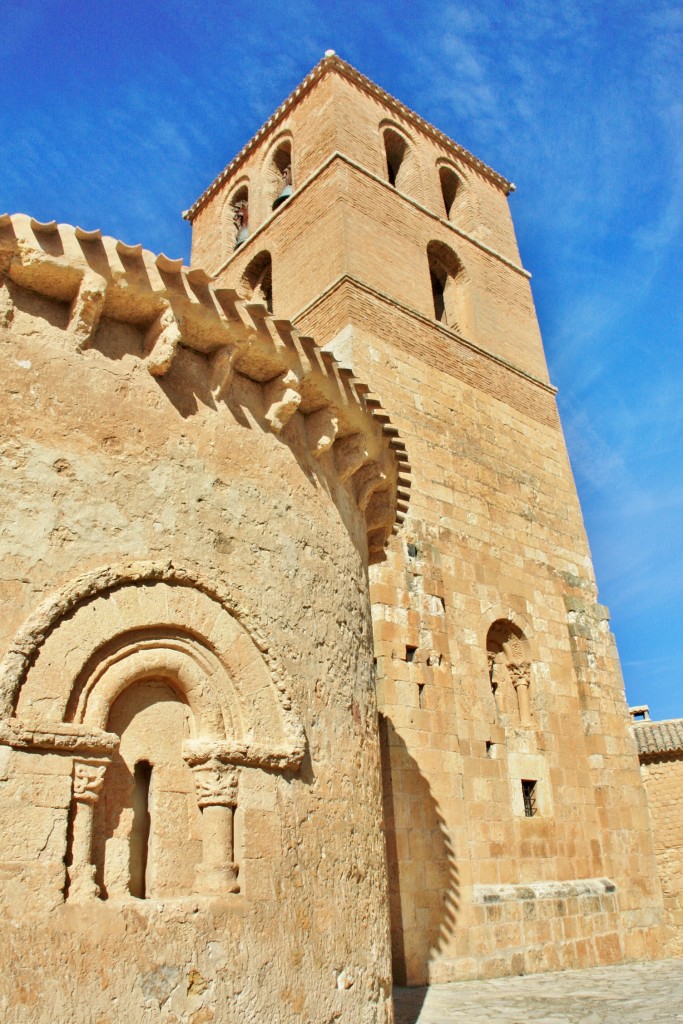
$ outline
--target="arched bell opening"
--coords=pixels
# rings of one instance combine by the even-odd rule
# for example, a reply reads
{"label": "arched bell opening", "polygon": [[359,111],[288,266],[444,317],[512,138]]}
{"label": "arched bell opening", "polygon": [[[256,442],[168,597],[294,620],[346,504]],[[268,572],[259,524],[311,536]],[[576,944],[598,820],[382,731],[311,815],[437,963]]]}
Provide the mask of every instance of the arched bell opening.
{"label": "arched bell opening", "polygon": [[292,148],[291,141],[287,140],[278,145],[270,162],[269,177],[269,192],[273,197],[271,210],[275,210],[291,197],[293,190],[292,155]]}
{"label": "arched bell opening", "polygon": [[259,302],[266,306],[268,312],[273,313],[273,291],[272,260],[269,252],[263,251],[256,256],[248,265],[242,277],[241,291],[245,298],[253,302]]}
{"label": "arched bell opening", "polygon": [[397,131],[392,128],[386,128],[383,133],[383,139],[388,182],[400,191],[406,191],[406,184],[408,177],[411,152],[407,139]]}
{"label": "arched bell opening", "polygon": [[444,206],[447,218],[451,219],[451,215],[455,210],[456,199],[460,198],[462,188],[460,178],[453,169],[446,165],[442,165],[439,169],[439,178]]}
{"label": "arched bell opening", "polygon": [[468,289],[466,275],[460,259],[448,246],[440,242],[430,242],[427,251],[434,319],[450,329],[465,335],[469,334],[470,321]]}
{"label": "arched bell opening", "polygon": [[238,188],[229,201],[229,208],[231,213],[234,230],[234,244],[233,249],[237,249],[246,242],[250,235],[249,224],[249,193],[248,186],[245,184]]}

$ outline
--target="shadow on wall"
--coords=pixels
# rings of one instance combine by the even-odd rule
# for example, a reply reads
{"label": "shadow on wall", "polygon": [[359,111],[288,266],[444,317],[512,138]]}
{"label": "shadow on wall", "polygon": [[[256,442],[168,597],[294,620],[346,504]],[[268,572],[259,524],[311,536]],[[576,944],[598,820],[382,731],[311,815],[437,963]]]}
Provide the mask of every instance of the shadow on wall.
{"label": "shadow on wall", "polygon": [[[386,838],[391,926],[393,980],[395,985],[420,985],[428,982],[427,970],[430,959],[453,943],[460,904],[460,880],[453,840],[430,786],[402,738],[395,730],[389,717],[380,714],[380,728],[385,834]],[[416,1015],[409,1020],[417,1020],[421,1004],[410,1001]]]}

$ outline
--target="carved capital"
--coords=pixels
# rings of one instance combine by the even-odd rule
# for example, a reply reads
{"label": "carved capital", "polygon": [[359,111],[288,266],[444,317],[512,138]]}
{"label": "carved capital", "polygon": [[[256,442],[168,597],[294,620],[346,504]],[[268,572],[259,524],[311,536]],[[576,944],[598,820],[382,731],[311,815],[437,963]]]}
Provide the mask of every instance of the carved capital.
{"label": "carved capital", "polygon": [[84,760],[76,759],[73,765],[73,795],[75,800],[84,803],[94,805],[98,799],[104,783],[104,777],[109,761],[98,759],[90,759]]}
{"label": "carved capital", "polygon": [[520,686],[524,686],[529,687],[530,683],[530,666],[528,662],[510,663],[507,666],[513,686],[517,689]]}
{"label": "carved capital", "polygon": [[216,805],[235,807],[237,803],[239,769],[216,761],[211,761],[192,768],[196,789],[199,808]]}

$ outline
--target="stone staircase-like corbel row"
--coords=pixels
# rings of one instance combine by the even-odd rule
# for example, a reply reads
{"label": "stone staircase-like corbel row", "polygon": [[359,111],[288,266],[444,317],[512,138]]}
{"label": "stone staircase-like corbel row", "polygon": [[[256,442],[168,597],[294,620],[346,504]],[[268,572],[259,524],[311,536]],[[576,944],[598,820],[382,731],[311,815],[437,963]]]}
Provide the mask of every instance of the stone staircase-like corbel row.
{"label": "stone staircase-like corbel row", "polygon": [[297,416],[309,449],[325,474],[337,476],[350,490],[366,522],[370,564],[382,560],[389,535],[399,528],[407,512],[410,492],[410,470],[405,447],[379,401],[353,373],[295,329],[291,322],[271,316],[264,305],[243,300],[235,290],[211,286],[211,278],[200,268],[185,268],[181,261],[103,236],[99,230],[91,231],[54,222],[43,223],[24,215],[0,215],[0,327],[10,328],[14,316],[13,285],[65,304],[68,309],[67,331],[75,352],[98,350],[98,333],[105,322],[119,322],[139,332],[139,358],[155,378],[168,374],[180,346],[201,354],[206,359],[207,385],[216,404],[224,399],[238,375],[259,384],[263,406],[259,412],[271,431],[288,441],[288,426]]}

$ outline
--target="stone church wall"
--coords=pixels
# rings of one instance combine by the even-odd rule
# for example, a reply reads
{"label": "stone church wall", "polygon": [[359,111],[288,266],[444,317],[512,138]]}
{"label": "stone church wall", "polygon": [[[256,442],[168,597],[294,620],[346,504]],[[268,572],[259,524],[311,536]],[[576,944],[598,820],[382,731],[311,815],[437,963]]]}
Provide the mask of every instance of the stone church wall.
{"label": "stone church wall", "polygon": [[[110,1024],[158,1021],[386,1022],[391,1020],[389,948],[378,743],[367,576],[368,551],[391,528],[393,456],[381,427],[344,386],[333,361],[312,366],[296,334],[279,337],[261,309],[233,304],[225,315],[212,293],[168,262],[100,238],[79,238],[71,229],[15,219],[0,224],[2,263],[0,351],[4,392],[1,469],[0,770],[0,1016],[10,1024]],[[100,273],[99,300],[87,274]]]}

